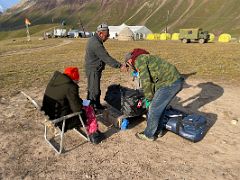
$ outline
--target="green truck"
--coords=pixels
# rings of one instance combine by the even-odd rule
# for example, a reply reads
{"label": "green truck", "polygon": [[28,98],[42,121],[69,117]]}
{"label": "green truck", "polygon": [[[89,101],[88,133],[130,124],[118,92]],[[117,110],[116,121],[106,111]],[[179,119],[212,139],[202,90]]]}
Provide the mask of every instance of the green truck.
{"label": "green truck", "polygon": [[202,44],[208,42],[210,38],[210,36],[208,32],[209,31],[204,31],[200,28],[193,28],[189,29],[180,29],[179,39],[184,43],[194,42],[198,42]]}

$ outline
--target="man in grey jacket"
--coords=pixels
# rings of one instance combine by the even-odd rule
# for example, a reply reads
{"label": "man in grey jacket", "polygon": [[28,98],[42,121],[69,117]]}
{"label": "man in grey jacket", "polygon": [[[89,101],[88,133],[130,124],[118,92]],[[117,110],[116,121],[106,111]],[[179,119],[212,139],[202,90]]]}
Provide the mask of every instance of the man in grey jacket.
{"label": "man in grey jacket", "polygon": [[86,46],[85,63],[85,67],[88,84],[87,88],[88,92],[87,99],[90,99],[94,106],[95,110],[101,110],[105,107],[101,105],[100,100],[101,93],[100,84],[101,76],[106,64],[114,68],[120,68],[121,71],[126,71],[126,65],[119,62],[110,56],[104,46],[103,43],[108,39],[109,35],[109,29],[107,24],[103,23],[98,26],[97,29],[96,33],[89,39],[87,44]]}

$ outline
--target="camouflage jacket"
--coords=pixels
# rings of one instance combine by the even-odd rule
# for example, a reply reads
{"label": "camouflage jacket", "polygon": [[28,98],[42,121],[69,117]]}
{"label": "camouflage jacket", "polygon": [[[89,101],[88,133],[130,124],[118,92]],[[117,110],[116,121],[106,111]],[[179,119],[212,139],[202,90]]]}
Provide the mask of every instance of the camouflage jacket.
{"label": "camouflage jacket", "polygon": [[140,80],[144,93],[145,97],[149,100],[153,100],[152,99],[156,91],[160,88],[168,86],[175,82],[175,81],[181,77],[179,72],[178,71],[175,66],[160,58],[156,56],[145,54],[146,55],[141,55],[136,59],[135,66],[138,69],[139,73]]}

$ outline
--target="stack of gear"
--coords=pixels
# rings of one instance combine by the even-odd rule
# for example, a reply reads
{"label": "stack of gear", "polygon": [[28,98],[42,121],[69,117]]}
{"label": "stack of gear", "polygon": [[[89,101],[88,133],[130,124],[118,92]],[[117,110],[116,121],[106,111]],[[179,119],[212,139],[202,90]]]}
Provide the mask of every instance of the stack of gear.
{"label": "stack of gear", "polygon": [[[188,114],[181,111],[170,106],[164,111],[164,117],[163,122],[165,129],[170,131],[186,139],[191,141],[196,142],[200,141],[205,135],[208,129],[207,122],[206,118],[203,116],[195,114]],[[105,97],[105,101],[110,105],[117,110],[126,117],[134,117],[141,116],[147,113],[147,103],[144,96],[143,92],[140,90],[136,90],[125,87],[118,85],[114,84],[109,86]]]}

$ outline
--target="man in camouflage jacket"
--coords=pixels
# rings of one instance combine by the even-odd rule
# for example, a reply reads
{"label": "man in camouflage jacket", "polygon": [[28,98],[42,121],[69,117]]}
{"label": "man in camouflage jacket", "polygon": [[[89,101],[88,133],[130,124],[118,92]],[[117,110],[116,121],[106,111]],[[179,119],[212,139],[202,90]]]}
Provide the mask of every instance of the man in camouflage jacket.
{"label": "man in camouflage jacket", "polygon": [[134,70],[138,72],[142,88],[144,92],[147,107],[149,105],[147,121],[147,125],[146,129],[142,132],[135,134],[139,138],[145,140],[153,141],[156,137],[160,137],[162,135],[163,125],[163,119],[162,115],[164,111],[167,106],[176,95],[180,91],[182,90],[183,80],[175,66],[171,64],[157,56],[151,55],[146,50],[142,49],[135,49],[126,55],[126,61]]}

